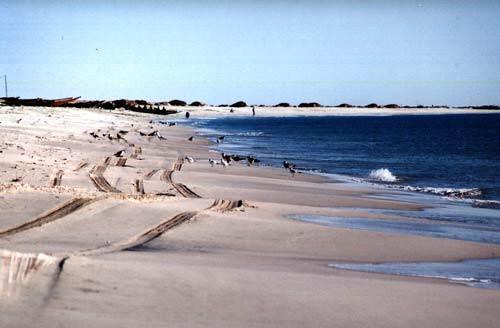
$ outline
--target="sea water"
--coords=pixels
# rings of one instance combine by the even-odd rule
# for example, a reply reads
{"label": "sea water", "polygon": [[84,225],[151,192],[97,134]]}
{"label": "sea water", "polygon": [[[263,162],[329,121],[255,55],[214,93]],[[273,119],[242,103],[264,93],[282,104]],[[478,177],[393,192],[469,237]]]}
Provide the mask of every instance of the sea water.
{"label": "sea water", "polygon": [[500,113],[489,114],[369,116],[285,117],[228,117],[206,120],[198,120],[190,122],[198,127],[203,135],[215,140],[217,135],[225,135],[224,142],[217,145],[219,150],[230,154],[253,155],[266,165],[281,166],[283,160],[291,161],[303,170],[344,175],[401,189],[432,193],[454,197],[500,201]]}
{"label": "sea water", "polygon": [[445,279],[455,283],[462,283],[474,287],[500,289],[500,258],[492,258],[490,259],[482,259],[468,260],[456,262],[389,262],[376,264],[366,263],[333,263],[329,266],[339,269],[398,275],[427,277],[432,278]]}

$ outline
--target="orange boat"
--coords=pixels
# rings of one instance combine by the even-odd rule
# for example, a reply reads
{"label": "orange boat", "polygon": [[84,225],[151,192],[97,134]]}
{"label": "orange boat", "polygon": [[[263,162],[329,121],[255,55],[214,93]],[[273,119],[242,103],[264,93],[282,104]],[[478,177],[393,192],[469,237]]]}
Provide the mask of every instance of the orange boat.
{"label": "orange boat", "polygon": [[82,97],[67,97],[69,98],[64,98],[56,99],[52,100],[52,107],[56,107],[69,103],[73,102],[81,98]]}

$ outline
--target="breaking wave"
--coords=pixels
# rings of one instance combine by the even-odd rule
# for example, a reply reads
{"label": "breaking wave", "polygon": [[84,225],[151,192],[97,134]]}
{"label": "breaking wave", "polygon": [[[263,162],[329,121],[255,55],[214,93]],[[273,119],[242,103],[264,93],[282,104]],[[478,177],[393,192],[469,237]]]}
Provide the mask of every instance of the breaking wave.
{"label": "breaking wave", "polygon": [[474,200],[472,203],[472,207],[483,208],[496,209],[500,209],[500,201],[490,200]]}
{"label": "breaking wave", "polygon": [[456,198],[471,198],[478,197],[482,195],[481,189],[477,188],[451,188],[429,187],[425,187],[403,186],[396,186],[400,189],[418,192],[429,193],[441,196]]}
{"label": "breaking wave", "polygon": [[[458,188],[436,187],[424,187],[404,185],[394,184],[387,184],[386,187],[402,190],[416,192],[427,193],[450,198],[466,199],[480,197],[483,193],[481,189],[477,188]],[[391,183],[400,181],[388,168],[381,168],[376,170],[372,170],[369,174],[367,182],[382,182]],[[483,204],[481,203],[476,206],[491,207],[491,204]],[[493,206],[497,206],[499,204],[493,204]]]}
{"label": "breaking wave", "polygon": [[380,168],[382,169],[373,170],[369,173],[369,177],[371,180],[375,180],[385,182],[395,182],[398,180],[396,176],[392,174],[393,173],[389,170],[385,168]]}

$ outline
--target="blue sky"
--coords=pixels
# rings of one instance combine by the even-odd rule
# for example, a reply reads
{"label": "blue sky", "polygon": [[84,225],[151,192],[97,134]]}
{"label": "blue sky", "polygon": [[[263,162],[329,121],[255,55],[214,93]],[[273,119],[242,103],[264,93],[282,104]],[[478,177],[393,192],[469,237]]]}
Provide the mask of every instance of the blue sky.
{"label": "blue sky", "polygon": [[199,100],[214,104],[234,102],[241,99],[254,104],[266,103],[316,101],[325,104],[351,103],[355,104],[384,103],[465,105],[500,103],[500,1],[214,1],[0,1],[0,74],[8,74],[10,96],[53,98],[71,96],[81,96],[86,99],[139,98],[157,101],[176,98],[190,101]]}

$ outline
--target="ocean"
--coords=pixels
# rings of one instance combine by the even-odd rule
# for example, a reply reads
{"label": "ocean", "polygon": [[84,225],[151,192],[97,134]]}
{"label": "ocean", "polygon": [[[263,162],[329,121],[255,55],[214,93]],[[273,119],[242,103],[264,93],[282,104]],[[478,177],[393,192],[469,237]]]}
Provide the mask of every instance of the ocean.
{"label": "ocean", "polygon": [[225,135],[224,142],[217,145],[217,150],[231,154],[252,155],[261,160],[263,165],[281,166],[284,160],[292,162],[304,171],[342,175],[363,181],[382,184],[394,188],[425,192],[454,197],[500,201],[500,114],[431,115],[369,116],[287,117],[230,117],[197,120],[190,122],[199,129],[199,133],[215,141],[217,135]]}
{"label": "ocean", "polygon": [[[429,208],[419,211],[368,210],[410,219],[397,221],[344,217],[333,217],[298,214],[288,217],[291,219],[335,227],[452,239],[500,245],[500,114],[492,114],[371,116],[288,117],[232,117],[190,120],[186,122],[196,127],[199,134],[216,142],[218,136],[225,136],[223,142],[213,144],[216,150],[230,154],[251,155],[261,160],[261,165],[281,167],[284,160],[294,163],[301,171],[332,175],[356,183],[367,183],[383,187],[413,191],[394,195],[378,196],[428,204]],[[402,275],[441,278],[475,287],[500,289],[500,258],[446,263],[331,263],[332,268]]]}

